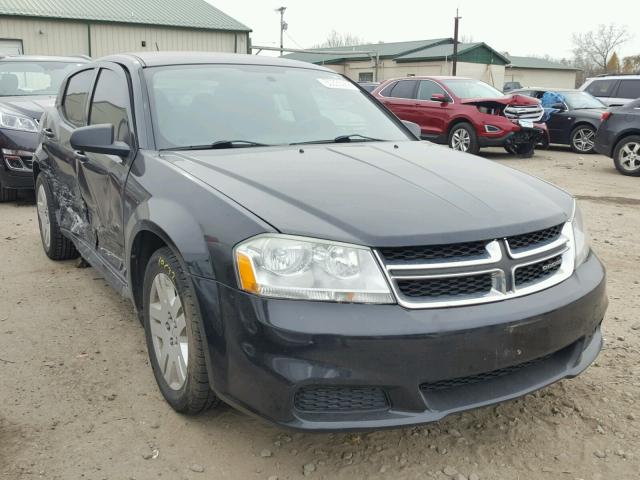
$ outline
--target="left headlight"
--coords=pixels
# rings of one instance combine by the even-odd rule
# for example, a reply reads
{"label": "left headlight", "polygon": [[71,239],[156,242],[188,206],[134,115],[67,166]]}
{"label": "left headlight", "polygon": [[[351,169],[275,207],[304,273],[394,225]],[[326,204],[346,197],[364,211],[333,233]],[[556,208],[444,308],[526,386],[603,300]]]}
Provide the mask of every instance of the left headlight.
{"label": "left headlight", "polygon": [[4,128],[30,132],[38,132],[38,126],[34,120],[26,116],[4,110],[0,110],[0,128]]}
{"label": "left headlight", "polygon": [[575,268],[578,268],[588,257],[590,250],[590,245],[587,231],[584,224],[581,211],[576,202],[574,205],[574,213],[571,222],[574,239],[575,255]]}
{"label": "left headlight", "polygon": [[267,297],[337,302],[389,304],[395,302],[385,278],[370,248],[360,246],[308,238],[274,234],[265,234],[243,242],[235,248],[234,253],[236,269],[241,290]]}

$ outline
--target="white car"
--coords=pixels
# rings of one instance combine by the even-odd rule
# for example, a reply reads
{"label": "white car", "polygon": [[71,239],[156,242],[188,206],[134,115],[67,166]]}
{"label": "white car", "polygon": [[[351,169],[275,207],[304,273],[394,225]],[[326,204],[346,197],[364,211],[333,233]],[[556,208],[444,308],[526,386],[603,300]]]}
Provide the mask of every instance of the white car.
{"label": "white car", "polygon": [[640,98],[640,75],[603,75],[598,77],[588,78],[580,88],[580,90],[586,91],[606,104],[611,107],[623,106],[633,100]]}

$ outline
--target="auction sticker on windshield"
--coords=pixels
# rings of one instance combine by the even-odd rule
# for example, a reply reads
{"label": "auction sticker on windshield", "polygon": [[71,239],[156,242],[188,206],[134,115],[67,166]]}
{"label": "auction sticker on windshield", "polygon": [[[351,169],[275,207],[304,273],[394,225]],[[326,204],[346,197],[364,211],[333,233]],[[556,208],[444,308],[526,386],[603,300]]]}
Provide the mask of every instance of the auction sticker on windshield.
{"label": "auction sticker on windshield", "polygon": [[357,91],[359,89],[356,86],[345,80],[340,78],[336,79],[330,78],[319,78],[318,81],[323,85],[328,88],[336,89],[355,90]]}

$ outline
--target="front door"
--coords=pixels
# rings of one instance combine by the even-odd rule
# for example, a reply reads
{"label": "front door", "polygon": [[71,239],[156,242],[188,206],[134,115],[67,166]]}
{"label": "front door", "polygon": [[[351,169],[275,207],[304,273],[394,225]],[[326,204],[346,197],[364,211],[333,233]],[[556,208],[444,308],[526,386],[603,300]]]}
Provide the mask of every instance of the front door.
{"label": "front door", "polygon": [[432,80],[421,80],[418,88],[416,105],[417,109],[416,121],[421,127],[424,136],[431,139],[434,139],[446,133],[447,123],[450,114],[451,104],[447,102],[439,102],[430,100],[433,94],[442,94],[448,97],[449,96],[442,87]]}
{"label": "front door", "polygon": [[[133,153],[127,158],[104,154],[87,152],[76,152],[79,159],[78,183],[84,201],[92,214],[90,218],[91,226],[95,236],[95,251],[121,278],[126,278],[124,255],[125,249],[124,244],[122,196]],[[111,124],[114,129],[114,141],[120,141],[132,146],[133,142],[130,100],[128,79],[124,71],[115,65],[99,69],[89,107],[88,125]]]}

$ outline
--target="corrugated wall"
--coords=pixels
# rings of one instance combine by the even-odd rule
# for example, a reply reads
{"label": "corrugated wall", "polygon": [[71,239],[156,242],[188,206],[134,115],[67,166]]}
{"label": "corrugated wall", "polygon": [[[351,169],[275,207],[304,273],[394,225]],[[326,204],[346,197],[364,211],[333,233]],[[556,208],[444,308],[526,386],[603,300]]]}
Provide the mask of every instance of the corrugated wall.
{"label": "corrugated wall", "polygon": [[[22,39],[24,54],[59,55],[90,55],[96,57],[110,54],[136,51],[179,50],[230,52],[247,53],[247,37],[246,33],[222,32],[173,28],[112,24],[88,24],[81,22],[39,20],[0,16],[0,39]],[[146,42],[146,47],[142,46],[142,41]]]}

